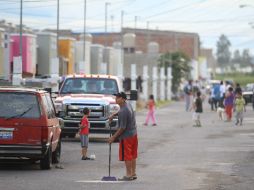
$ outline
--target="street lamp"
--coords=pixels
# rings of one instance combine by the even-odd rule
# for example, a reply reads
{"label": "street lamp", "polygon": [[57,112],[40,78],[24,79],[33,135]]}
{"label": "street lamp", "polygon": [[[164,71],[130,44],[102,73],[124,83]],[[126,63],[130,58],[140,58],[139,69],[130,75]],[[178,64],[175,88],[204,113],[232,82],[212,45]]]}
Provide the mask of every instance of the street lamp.
{"label": "street lamp", "polygon": [[[239,4],[239,8],[247,8],[245,7],[249,8],[248,7],[254,8],[254,6],[253,5],[245,4],[241,4],[240,6]],[[254,28],[254,23],[252,22],[247,23],[253,28]]]}
{"label": "street lamp", "polygon": [[252,7],[254,8],[254,6],[252,5],[245,4],[241,4],[240,6],[239,4],[239,8]]}

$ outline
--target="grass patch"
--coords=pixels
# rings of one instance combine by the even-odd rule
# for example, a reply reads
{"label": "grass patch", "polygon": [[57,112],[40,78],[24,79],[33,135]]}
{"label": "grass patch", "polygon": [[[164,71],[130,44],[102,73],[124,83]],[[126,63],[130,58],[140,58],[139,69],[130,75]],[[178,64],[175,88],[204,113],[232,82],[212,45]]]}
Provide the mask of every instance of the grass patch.
{"label": "grass patch", "polygon": [[239,83],[242,87],[246,85],[248,83],[254,83],[254,73],[233,73],[229,74],[216,74],[216,75],[215,79],[218,80],[223,80],[232,79],[235,83]]}
{"label": "grass patch", "polygon": [[[138,100],[136,106],[136,111],[141,111],[145,109],[147,109],[146,106],[146,102],[144,101]],[[170,104],[171,101],[172,103],[172,100],[165,100],[163,101],[159,100],[157,101],[156,102],[156,108],[160,108],[169,104]]]}
{"label": "grass patch", "polygon": [[169,103],[173,101],[169,100],[165,100],[161,101],[163,100],[159,100],[157,101],[156,102],[156,107],[159,108],[169,104]]}

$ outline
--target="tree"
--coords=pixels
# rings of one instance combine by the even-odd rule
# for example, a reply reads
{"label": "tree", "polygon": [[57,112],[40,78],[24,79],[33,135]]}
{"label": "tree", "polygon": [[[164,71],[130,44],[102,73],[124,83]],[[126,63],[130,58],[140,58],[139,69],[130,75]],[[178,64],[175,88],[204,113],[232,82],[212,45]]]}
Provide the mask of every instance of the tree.
{"label": "tree", "polygon": [[217,57],[217,61],[222,67],[228,65],[230,61],[231,57],[231,55],[230,48],[231,44],[227,37],[223,34],[220,37],[218,42],[217,43],[217,54],[216,52]]}
{"label": "tree", "polygon": [[[172,92],[175,93],[177,92],[182,78],[190,79],[190,75],[191,67],[189,63],[190,60],[188,56],[182,52],[175,52],[171,53],[168,53],[161,55],[158,61],[159,61],[159,65],[160,67],[164,67],[166,68],[170,66],[172,67]],[[167,69],[164,70],[167,71]]]}
{"label": "tree", "polygon": [[240,64],[241,62],[241,58],[242,60],[240,52],[238,49],[234,51],[234,53],[232,61],[233,63],[237,63]]}
{"label": "tree", "polygon": [[251,64],[251,59],[252,59],[250,55],[249,49],[244,49],[242,53],[242,66],[250,66]]}

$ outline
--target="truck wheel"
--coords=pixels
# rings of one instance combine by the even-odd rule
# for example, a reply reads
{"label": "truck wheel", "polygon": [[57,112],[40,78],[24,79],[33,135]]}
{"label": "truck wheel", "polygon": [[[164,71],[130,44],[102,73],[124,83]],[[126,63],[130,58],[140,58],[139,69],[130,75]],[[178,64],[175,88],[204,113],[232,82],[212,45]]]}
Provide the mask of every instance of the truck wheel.
{"label": "truck wheel", "polygon": [[52,154],[52,163],[59,163],[60,162],[61,152],[61,141],[59,138],[58,144],[56,149]]}
{"label": "truck wheel", "polygon": [[40,160],[40,168],[43,170],[51,169],[52,165],[52,149],[51,145],[50,145],[46,153],[46,154],[43,159]]}

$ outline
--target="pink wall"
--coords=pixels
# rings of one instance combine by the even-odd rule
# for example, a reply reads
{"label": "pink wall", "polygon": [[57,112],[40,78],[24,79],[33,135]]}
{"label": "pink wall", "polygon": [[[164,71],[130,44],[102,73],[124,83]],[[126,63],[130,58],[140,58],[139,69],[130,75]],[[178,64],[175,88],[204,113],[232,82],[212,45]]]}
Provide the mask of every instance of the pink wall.
{"label": "pink wall", "polygon": [[[22,37],[22,71],[26,73],[36,74],[35,73],[35,65],[33,57],[36,55],[33,55],[34,52],[30,50],[34,47],[30,47],[33,45],[31,42],[32,39],[34,39],[34,37],[30,35],[23,34]],[[20,38],[19,34],[13,34],[15,35],[11,35],[11,39],[13,42],[12,50],[12,54],[10,60],[12,63],[13,61],[13,57],[19,56],[19,44]]]}

